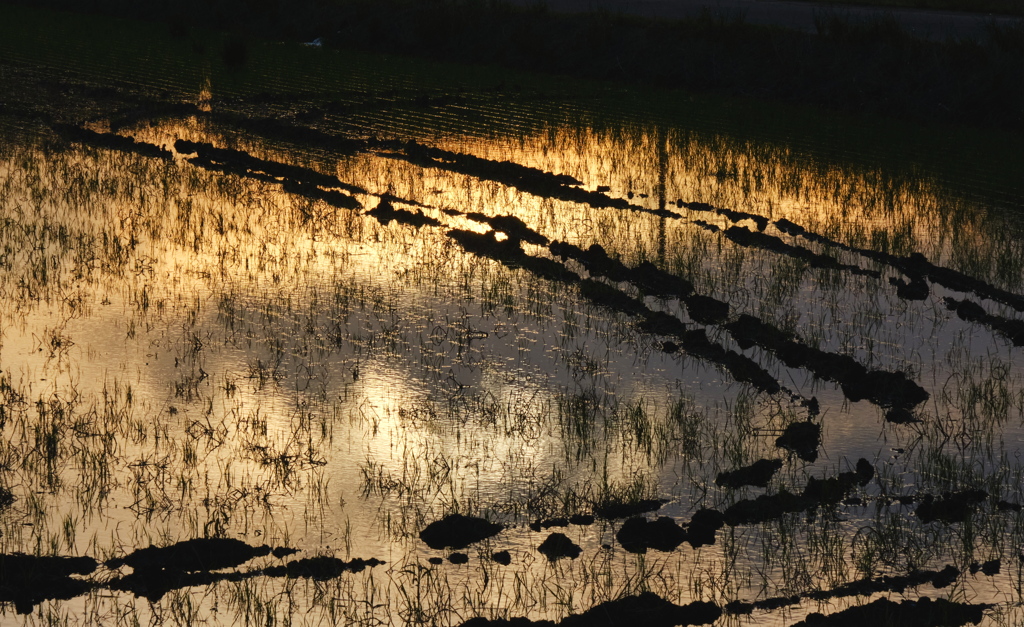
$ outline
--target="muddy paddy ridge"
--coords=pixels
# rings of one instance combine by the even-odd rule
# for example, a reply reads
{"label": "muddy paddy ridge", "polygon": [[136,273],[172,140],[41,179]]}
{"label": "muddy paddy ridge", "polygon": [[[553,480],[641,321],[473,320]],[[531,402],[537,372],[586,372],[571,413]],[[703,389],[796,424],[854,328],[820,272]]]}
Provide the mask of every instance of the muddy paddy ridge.
{"label": "muddy paddy ridge", "polygon": [[0,148],[0,605],[5,624],[537,624],[898,625],[1019,624],[1022,618],[1022,346],[1024,342],[1024,226],[1018,206],[926,176],[816,158],[808,152],[545,87],[491,85],[448,89],[353,56],[338,80],[315,93],[279,78],[266,93],[185,72],[112,83],[83,68],[67,73],[20,57],[3,68],[9,81]]}

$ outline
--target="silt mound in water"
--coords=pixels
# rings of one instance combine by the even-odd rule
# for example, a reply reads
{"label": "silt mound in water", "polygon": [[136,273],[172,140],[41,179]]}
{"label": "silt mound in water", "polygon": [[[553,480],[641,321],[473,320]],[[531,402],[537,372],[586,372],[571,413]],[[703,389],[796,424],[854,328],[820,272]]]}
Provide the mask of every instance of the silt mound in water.
{"label": "silt mound in water", "polygon": [[431,523],[420,532],[419,536],[431,549],[440,550],[447,548],[464,549],[473,543],[495,535],[504,529],[503,525],[490,522],[482,518],[465,516],[458,514],[451,514],[441,520]]}
{"label": "silt mound in water", "polygon": [[567,557],[571,559],[575,559],[582,553],[582,549],[563,534],[559,533],[551,533],[545,541],[538,547],[538,551],[545,555],[550,561],[555,561],[560,558]]}
{"label": "silt mound in water", "polygon": [[809,614],[805,620],[795,624],[794,627],[860,627],[866,625],[873,625],[879,627],[957,627],[962,625],[979,623],[989,605],[979,604],[956,603],[940,599],[933,600],[924,596],[917,601],[908,600],[897,603],[883,598],[866,605],[853,607],[827,616],[819,613]]}
{"label": "silt mound in water", "polygon": [[70,574],[87,575],[96,570],[97,562],[94,558],[86,557],[33,556],[20,553],[0,554],[0,602],[13,602],[18,614],[30,614],[34,606],[48,599],[70,599],[88,592],[94,585],[90,582],[71,578]]}
{"label": "silt mound in water", "polygon": [[698,601],[680,606],[665,600],[650,592],[645,592],[640,594],[602,603],[581,614],[575,614],[568,616],[558,623],[547,620],[533,621],[523,617],[507,619],[488,619],[480,617],[462,623],[462,627],[553,627],[557,625],[561,627],[612,627],[624,625],[642,625],[646,627],[664,627],[711,624],[722,615],[721,609],[714,603]]}

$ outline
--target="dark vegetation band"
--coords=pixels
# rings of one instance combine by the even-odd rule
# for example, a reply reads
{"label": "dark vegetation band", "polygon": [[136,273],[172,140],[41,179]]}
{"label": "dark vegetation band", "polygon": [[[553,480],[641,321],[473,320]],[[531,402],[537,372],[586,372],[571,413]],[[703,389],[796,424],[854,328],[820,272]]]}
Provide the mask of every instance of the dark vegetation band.
{"label": "dark vegetation band", "polygon": [[606,13],[568,15],[550,12],[542,8],[524,9],[493,1],[449,0],[413,2],[406,0],[235,0],[137,3],[120,0],[97,0],[87,3],[47,0],[31,5],[165,21],[173,33],[185,38],[191,28],[212,28],[236,33],[222,51],[226,63],[245,65],[247,43],[257,39],[309,41],[319,38],[325,46],[499,66],[515,69],[754,98],[911,120],[1024,130],[1024,26],[991,25],[982,39],[924,39],[911,34],[892,18],[858,21],[834,12],[820,13],[815,34],[745,23],[742,14],[709,10],[692,19],[657,21]]}

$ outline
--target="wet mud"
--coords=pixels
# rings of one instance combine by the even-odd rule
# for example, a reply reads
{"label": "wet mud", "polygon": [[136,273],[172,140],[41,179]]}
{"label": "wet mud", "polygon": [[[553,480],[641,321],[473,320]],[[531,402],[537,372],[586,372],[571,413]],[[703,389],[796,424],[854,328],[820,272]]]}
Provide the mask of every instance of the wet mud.
{"label": "wet mud", "polygon": [[[497,240],[493,231],[483,234],[453,228],[447,234],[468,252],[498,261],[510,267],[526,269],[543,278],[576,285],[584,297],[598,305],[638,318],[638,328],[645,332],[674,336],[680,343],[664,344],[667,353],[682,350],[691,355],[722,366],[738,381],[748,383],[759,390],[771,394],[779,392],[781,387],[777,380],[750,358],[710,341],[703,330],[688,330],[685,323],[665,313],[653,311],[643,302],[605,283],[591,279],[584,279],[561,264],[551,259],[527,255],[514,240]],[[717,308],[721,302],[708,299]]]}
{"label": "wet mud", "polygon": [[870,276],[874,278],[880,278],[881,274],[878,270],[864,269],[855,265],[845,264],[832,257],[816,253],[808,249],[783,242],[780,238],[760,232],[754,232],[740,226],[733,226],[722,231],[725,237],[740,245],[769,251],[806,262],[811,267],[815,268],[849,272],[856,275]]}
{"label": "wet mud", "polygon": [[576,559],[582,552],[582,548],[575,544],[572,540],[562,533],[556,532],[552,532],[536,549],[548,558],[548,560],[553,562],[559,559],[567,557],[571,559]]}
{"label": "wet mud", "polygon": [[984,613],[990,606],[983,604],[960,603],[945,600],[922,597],[916,601],[906,600],[898,603],[887,599],[880,599],[864,605],[856,606],[828,615],[813,613],[807,616],[805,620],[795,623],[792,627],[859,627],[867,625],[910,627],[957,627],[969,624],[977,624],[982,620]]}
{"label": "wet mud", "polygon": [[91,581],[72,577],[72,575],[89,575],[96,570],[98,563],[95,559],[87,557],[36,556],[19,553],[0,554],[0,602],[13,603],[18,614],[30,614],[35,606],[47,600],[70,599],[85,594],[95,586]]}
{"label": "wet mud", "polygon": [[437,219],[427,216],[420,210],[410,211],[405,209],[395,208],[389,200],[381,199],[375,208],[366,212],[366,214],[371,216],[378,220],[382,225],[386,226],[393,221],[404,224],[416,227],[431,226],[440,226],[441,224]]}
{"label": "wet mud", "polygon": [[502,550],[491,554],[491,560],[501,565],[506,566],[510,565],[512,561],[511,555],[508,550]]}
{"label": "wet mud", "polygon": [[943,301],[947,309],[956,313],[959,318],[966,321],[981,324],[994,330],[1006,337],[1015,346],[1024,346],[1024,321],[987,313],[979,304],[966,299],[960,300],[947,296]]}
{"label": "wet mud", "polygon": [[[929,397],[926,391],[902,373],[868,369],[851,358],[807,346],[754,316],[743,314],[729,323],[729,303],[693,292],[692,284],[647,262],[632,269],[611,257],[597,244],[586,250],[561,241],[548,246],[554,256],[579,262],[591,275],[632,283],[647,294],[681,299],[692,319],[701,324],[722,324],[744,348],[755,345],[775,353],[787,366],[806,368],[818,377],[838,383],[850,401],[866,399],[886,410],[887,421],[898,423],[914,422],[912,409]],[[506,234],[507,239],[498,241],[493,231],[483,235],[456,229],[447,234],[469,252],[497,260],[507,265],[525,268],[546,279],[578,284],[584,296],[598,304],[640,318],[640,330],[677,338],[665,344],[668,353],[680,349],[724,367],[736,379],[771,394],[781,389],[776,379],[750,358],[721,347],[685,328],[685,324],[663,313],[650,310],[644,303],[604,283],[581,278],[557,262],[524,254],[520,242],[543,244],[547,239],[512,216],[492,216],[463,214]],[[258,159],[246,153],[178,139],[174,147],[179,153],[196,155],[189,162],[208,169],[280,182],[291,192],[349,209],[361,207],[358,199],[343,193],[367,193],[362,189],[311,169]],[[493,161],[407,142],[403,145],[406,156],[420,165],[447,168],[511,185],[534,186],[539,192],[563,189],[606,197],[600,193],[578,189],[575,179],[505,162]],[[785,244],[778,238],[732,226],[726,232],[731,239],[807,259],[810,263],[871,274],[858,268],[844,266],[833,259]],[[396,221],[416,227],[441,224],[423,213],[397,209],[385,198],[369,213],[384,224]],[[752,220],[760,228],[768,226],[763,217],[698,203],[680,203],[692,210],[710,211],[735,221]],[[784,232],[814,239],[814,235],[788,220],[775,223]],[[126,139],[108,139],[116,150]],[[932,267],[928,276],[950,274]],[[921,260],[913,257],[918,267],[924,267]]]}
{"label": "wet mud", "polygon": [[866,486],[874,476],[874,467],[863,458],[857,461],[856,471],[841,472],[838,476],[821,479],[810,477],[803,491],[798,495],[785,490],[769,495],[761,495],[753,499],[745,499],[738,501],[724,511],[724,522],[731,526],[759,523],[780,518],[789,513],[811,512],[820,507],[836,505],[856,488]]}
{"label": "wet mud", "polygon": [[512,241],[544,246],[548,244],[549,239],[526,225],[519,217],[508,215],[488,216],[479,212],[461,213],[454,210],[446,210],[445,213],[449,215],[462,215],[471,220],[488,225],[495,231],[503,233]]}
{"label": "wet mud", "polygon": [[906,576],[883,576],[863,579],[844,584],[832,589],[808,592],[790,596],[773,597],[752,602],[734,601],[725,605],[725,612],[729,614],[745,615],[750,614],[755,610],[773,610],[802,603],[803,598],[821,602],[839,598],[854,596],[868,596],[879,593],[888,592],[903,593],[907,590],[929,584],[938,589],[947,588],[959,579],[961,572],[950,564],[941,570],[914,570]]}
{"label": "wet mud", "polygon": [[807,421],[793,423],[787,426],[781,435],[774,441],[777,447],[791,451],[804,461],[812,462],[817,459],[821,438],[821,426],[809,420]]}
{"label": "wet mud", "polygon": [[731,471],[723,471],[718,474],[715,481],[716,485],[732,489],[737,489],[744,486],[766,487],[773,477],[783,464],[782,460],[775,460],[761,459],[753,464],[741,467]]}
{"label": "wet mud", "polygon": [[324,174],[310,168],[256,158],[243,151],[215,147],[207,143],[177,139],[174,145],[175,151],[184,155],[196,154],[187,160],[194,165],[213,171],[247,177],[270,182],[280,183],[287,192],[313,199],[321,200],[339,208],[356,209],[363,205],[350,194],[367,194],[363,188],[340,181],[336,176]]}
{"label": "wet mud", "polygon": [[[921,253],[913,253],[904,257],[882,252],[848,245],[807,230],[802,226],[782,218],[773,224],[784,233],[845,251],[849,251],[899,270],[909,278],[911,282],[902,282],[906,289],[910,289],[910,284],[918,283],[914,290],[918,295],[923,288],[919,284],[926,279],[949,289],[965,293],[970,293],[1008,305],[1018,311],[1024,311],[1024,296],[997,287],[985,281],[972,277],[953,269],[933,264]],[[896,285],[901,285],[897,280]]]}
{"label": "wet mud", "polygon": [[166,160],[173,160],[173,153],[159,146],[143,142],[138,142],[132,137],[110,132],[103,133],[73,125],[63,124],[55,124],[52,128],[59,135],[69,141],[85,145]]}
{"label": "wet mud", "polygon": [[693,548],[714,544],[716,532],[725,525],[725,516],[717,510],[704,508],[696,511],[688,525],[680,526],[671,518],[662,516],[652,521],[642,517],[633,517],[625,521],[616,534],[616,539],[625,550],[631,553],[645,553],[649,548],[664,552],[671,552],[687,541]]}
{"label": "wet mud", "polygon": [[474,543],[496,535],[504,529],[503,525],[496,523],[492,523],[482,518],[466,516],[459,514],[451,514],[442,519],[431,523],[419,533],[420,539],[433,549],[440,550],[448,548],[457,549],[463,549]]}
{"label": "wet mud", "polygon": [[211,585],[221,581],[239,581],[259,577],[309,578],[323,580],[336,578],[347,572],[360,572],[366,568],[384,564],[381,560],[356,558],[347,562],[333,557],[323,556],[290,561],[286,564],[247,571],[230,570],[259,557],[272,556],[280,560],[295,553],[296,549],[284,547],[254,546],[239,540],[227,538],[197,538],[162,547],[152,546],[134,551],[124,557],[107,560],[103,565],[112,572],[128,565],[133,572],[107,580],[86,578],[95,573],[100,564],[92,557],[33,556],[17,553],[0,555],[0,602],[13,603],[17,612],[23,614],[31,613],[36,605],[48,600],[66,600],[81,596],[97,588],[125,592],[157,602],[170,591],[195,586]]}
{"label": "wet mud", "polygon": [[687,538],[686,530],[681,527],[671,518],[662,516],[652,521],[642,517],[629,518],[625,521],[616,534],[616,539],[625,550],[631,553],[646,553],[649,548],[664,552],[671,552],[681,545]]}
{"label": "wet mud", "polygon": [[616,627],[635,624],[653,627],[666,627],[709,624],[721,618],[722,612],[716,603],[697,601],[682,606],[671,603],[650,592],[645,592],[640,594],[598,604],[586,612],[570,615],[558,622],[546,620],[533,621],[525,618],[498,619],[474,618],[462,623],[463,627],[579,627]]}
{"label": "wet mud", "polygon": [[787,366],[804,368],[820,379],[832,381],[839,384],[846,398],[852,401],[867,400],[886,410],[887,419],[894,422],[906,422],[906,417],[916,406],[930,398],[928,392],[904,373],[899,371],[870,370],[851,357],[818,349],[798,341],[790,335],[752,315],[742,314],[726,326],[741,347],[758,346],[773,353]]}
{"label": "wet mud", "polygon": [[988,497],[988,492],[978,489],[974,489],[948,493],[936,498],[934,495],[924,495],[914,513],[922,522],[927,523],[937,521],[948,524],[966,522],[977,509]]}
{"label": "wet mud", "polygon": [[270,555],[273,549],[267,545],[253,546],[236,539],[226,538],[198,538],[163,547],[152,546],[137,550],[124,557],[111,559],[104,563],[108,568],[117,569],[124,565],[131,567],[135,572],[167,570],[184,572],[216,570],[238,566],[256,557]]}
{"label": "wet mud", "polygon": [[723,216],[733,222],[740,222],[747,220],[754,222],[758,231],[764,231],[767,227],[769,222],[767,218],[759,215],[730,209],[715,207],[707,203],[699,202],[686,202],[681,199],[677,199],[676,204],[680,209],[684,207],[693,211],[708,212]]}

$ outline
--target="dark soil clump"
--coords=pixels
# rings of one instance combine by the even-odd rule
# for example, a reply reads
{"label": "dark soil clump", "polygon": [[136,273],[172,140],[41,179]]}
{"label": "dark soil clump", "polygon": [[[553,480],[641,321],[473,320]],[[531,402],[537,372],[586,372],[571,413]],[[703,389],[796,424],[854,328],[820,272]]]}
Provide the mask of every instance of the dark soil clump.
{"label": "dark soil clump", "polygon": [[563,517],[557,517],[543,520],[538,520],[530,524],[530,528],[534,531],[546,530],[552,527],[558,527],[562,528],[567,527],[570,523],[570,519]]}
{"label": "dark soil clump", "polygon": [[975,510],[977,506],[987,498],[988,494],[983,490],[966,490],[961,492],[951,493],[945,493],[941,498],[936,498],[932,495],[926,495],[916,509],[915,513],[920,520],[925,523],[940,521],[948,524],[965,522]]}
{"label": "dark soil clump", "polygon": [[123,136],[116,133],[102,133],[71,125],[54,125],[54,130],[66,139],[70,141],[82,144],[166,160],[170,160],[174,158],[171,152],[159,146],[143,142],[137,142],[132,136]]}
{"label": "dark soil clump", "polygon": [[508,550],[505,550],[496,552],[491,555],[491,560],[501,565],[506,566],[511,565],[511,555]]}
{"label": "dark soil clump", "polygon": [[366,559],[355,558],[347,562],[340,559],[328,556],[319,556],[290,562],[283,566],[277,566],[265,569],[262,573],[270,577],[307,578],[322,581],[338,578],[345,572],[358,573],[369,567],[374,567],[386,563],[375,558]]}
{"label": "dark soil clump", "polygon": [[669,517],[660,517],[653,521],[640,517],[627,519],[616,535],[616,539],[625,550],[632,553],[646,553],[649,547],[664,552],[672,552],[687,539],[687,532]]}
{"label": "dark soil clump", "polygon": [[772,352],[788,366],[805,368],[819,378],[839,383],[846,397],[853,402],[866,399],[885,409],[908,411],[929,398],[928,392],[901,372],[893,372],[881,370],[869,370],[850,356],[825,351],[806,345],[774,326],[752,315],[742,314],[735,320],[725,325],[742,349],[755,345]]}
{"label": "dark soil clump", "polygon": [[440,550],[447,548],[463,549],[476,542],[494,536],[504,529],[503,525],[490,522],[482,518],[465,516],[458,514],[451,514],[440,520],[429,524],[425,529],[420,532],[419,536],[431,549]]}
{"label": "dark soil clump", "polygon": [[864,487],[874,476],[874,469],[868,461],[862,458],[857,462],[856,470],[841,473],[835,477],[821,479],[810,477],[802,493],[798,496],[784,489],[773,495],[762,495],[754,499],[745,499],[735,503],[724,511],[724,521],[731,526],[762,522],[779,518],[786,514],[808,511],[820,506],[836,505],[846,497],[851,490],[858,486]]}
{"label": "dark soil clump", "polygon": [[550,561],[555,561],[563,557],[576,558],[582,553],[582,549],[563,534],[555,532],[549,535],[542,544],[538,547],[538,551],[545,555]]}
{"label": "dark soil clump", "polygon": [[417,227],[429,226],[440,226],[441,223],[437,220],[425,215],[420,209],[414,212],[394,207],[391,203],[385,200],[381,200],[375,208],[365,213],[375,218],[385,227],[393,221]]}
{"label": "dark soil clump", "polygon": [[808,462],[813,462],[817,459],[819,446],[821,441],[821,425],[808,421],[790,424],[776,440],[776,446],[792,451],[801,459]]}
{"label": "dark soil clump", "polygon": [[855,265],[841,263],[833,257],[816,253],[806,248],[789,244],[777,237],[759,232],[753,232],[743,227],[733,226],[724,231],[725,237],[742,246],[763,249],[806,262],[810,267],[824,269],[846,271],[856,275],[863,275],[880,278],[880,273],[876,270],[864,269]]}
{"label": "dark soil clump", "polygon": [[610,520],[633,517],[645,513],[656,511],[662,507],[668,501],[655,499],[642,499],[634,501],[626,502],[627,501],[612,500],[606,501],[599,504],[595,507],[595,515],[601,519]]}
{"label": "dark soil clump", "polygon": [[1005,336],[1015,346],[1024,346],[1024,321],[1004,317],[987,313],[980,305],[968,300],[959,300],[949,297],[945,297],[944,302],[948,310],[954,311],[962,320],[983,324]]}
{"label": "dark soil clump", "polygon": [[714,545],[716,532],[724,526],[725,522],[724,514],[714,509],[704,508],[695,512],[687,528],[687,541],[694,549],[704,545]]}
{"label": "dark soil clump", "polygon": [[573,614],[556,623],[548,620],[533,621],[522,617],[507,619],[489,619],[480,617],[464,622],[461,627],[580,627],[620,627],[624,625],[642,625],[646,627],[667,627],[710,624],[721,617],[722,611],[715,603],[698,601],[681,606],[673,604],[650,592],[645,592],[640,594],[602,603],[580,614]]}
{"label": "dark soil clump", "polygon": [[975,562],[970,565],[969,569],[972,575],[980,571],[987,576],[993,576],[1000,573],[1001,569],[1001,559],[995,559],[981,563]]}
{"label": "dark soil clump", "polygon": [[741,467],[735,470],[722,472],[717,475],[715,482],[718,486],[735,489],[745,486],[766,487],[774,475],[783,465],[782,460],[774,460],[762,459],[750,465]]}
{"label": "dark soil clump", "polygon": [[464,214],[469,219],[486,224],[496,231],[504,233],[509,239],[537,245],[544,246],[548,244],[548,238],[527,226],[520,218],[510,215],[488,216],[478,212],[472,212]]}
{"label": "dark soil clump", "polygon": [[957,627],[968,624],[976,624],[980,622],[988,605],[950,602],[944,599],[932,599],[924,597],[914,601],[906,600],[899,603],[885,599],[880,599],[865,605],[852,607],[827,616],[820,613],[812,613],[803,621],[797,623],[792,627],[861,627],[865,625],[873,625],[879,627]]}
{"label": "dark soil clump", "polygon": [[35,556],[20,553],[0,554],[0,602],[12,602],[18,614],[31,614],[35,605],[47,600],[56,599],[66,600],[85,594],[95,586],[92,582],[71,578],[71,575],[88,575],[95,571],[98,564],[96,560],[90,557]]}
{"label": "dark soil clump", "polygon": [[714,544],[716,532],[724,525],[725,516],[717,510],[704,508],[695,512],[689,524],[683,527],[668,517],[660,517],[652,521],[642,517],[629,518],[616,534],[616,538],[626,551],[633,553],[644,553],[650,548],[664,552],[673,551],[684,542],[689,542],[692,547],[697,548],[701,546]]}
{"label": "dark soil clump", "polygon": [[236,539],[226,538],[196,538],[164,547],[153,546],[135,551],[125,557],[108,560],[105,565],[110,568],[118,568],[123,565],[129,565],[135,572],[146,571],[203,572],[236,567],[256,557],[269,555],[273,549],[265,545],[257,547]]}

